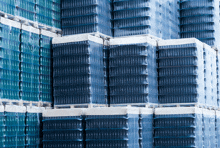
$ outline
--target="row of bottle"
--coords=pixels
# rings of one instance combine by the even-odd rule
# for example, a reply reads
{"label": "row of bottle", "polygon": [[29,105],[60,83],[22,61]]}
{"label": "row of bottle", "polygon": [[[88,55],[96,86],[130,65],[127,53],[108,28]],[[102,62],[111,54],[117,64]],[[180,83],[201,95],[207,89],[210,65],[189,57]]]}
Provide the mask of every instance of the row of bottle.
{"label": "row of bottle", "polygon": [[[61,28],[60,15],[60,2],[58,1],[44,0],[46,1],[39,0],[35,1],[17,0],[16,1],[14,0],[6,1],[4,0],[0,2],[1,4],[0,10],[6,13],[16,16],[22,17],[32,21],[34,21],[57,28]],[[42,18],[43,16],[44,20]]]}
{"label": "row of bottle", "polygon": [[216,119],[218,118],[217,113],[218,111],[209,110],[205,109],[190,107],[181,107],[179,108],[176,107],[172,108],[159,108],[155,110],[155,114],[154,121],[155,125],[154,130],[155,137],[154,138],[154,142],[155,146],[159,148],[162,147],[186,147],[190,146],[197,147],[202,147],[203,145],[207,147],[211,147],[215,148],[216,147],[216,143],[218,143],[219,139],[216,139],[216,134],[219,135],[219,131],[216,131],[216,125],[214,124],[218,124]]}
{"label": "row of bottle", "polygon": [[[89,104],[91,103],[106,104],[107,100],[104,98],[105,94],[104,83],[103,46],[103,40],[100,38],[84,35],[77,36],[65,37],[57,38],[53,40],[53,67],[54,71],[53,75],[54,99],[55,105],[68,104]],[[71,95],[74,93],[76,95]],[[91,41],[89,38],[91,37]]]}
{"label": "row of bottle", "polygon": [[[46,110],[43,114],[43,127],[44,131],[43,138],[43,143],[44,147],[48,147],[52,148],[51,140],[60,145],[64,145],[67,147],[71,147],[69,140],[74,141],[74,146],[79,148],[88,147],[93,147],[97,148],[106,147],[137,147],[141,146],[141,148],[149,144],[149,147],[153,147],[152,143],[153,137],[153,127],[152,129],[153,121],[153,114],[152,109],[142,109],[134,108],[136,109],[126,108],[119,108],[107,108],[81,109],[76,109]],[[143,142],[139,142],[139,138],[141,138]],[[145,132],[150,134],[147,136]],[[143,123],[146,124],[148,125],[143,125]]]}
{"label": "row of bottle", "polygon": [[112,36],[112,32],[111,13],[111,1],[107,0],[99,1],[101,0],[94,0],[86,1],[86,3],[82,1],[82,2],[75,1],[63,0],[62,3],[62,10],[61,14],[62,26],[63,35],[70,35],[74,34],[91,33],[98,32],[104,34],[108,36]]}
{"label": "row of bottle", "polygon": [[41,139],[40,135],[41,131],[41,123],[42,119],[41,119],[43,108],[33,107],[14,106],[7,105],[5,106],[0,106],[0,110],[1,114],[0,118],[1,122],[1,133],[0,131],[1,137],[1,144],[0,142],[1,147],[40,147],[41,145]]}

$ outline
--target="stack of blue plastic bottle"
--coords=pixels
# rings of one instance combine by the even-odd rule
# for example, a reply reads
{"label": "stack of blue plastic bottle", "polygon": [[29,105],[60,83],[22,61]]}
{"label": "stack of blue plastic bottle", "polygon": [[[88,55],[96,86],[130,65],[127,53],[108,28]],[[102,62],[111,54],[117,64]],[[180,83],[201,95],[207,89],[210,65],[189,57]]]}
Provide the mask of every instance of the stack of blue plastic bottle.
{"label": "stack of blue plastic bottle", "polygon": [[61,28],[60,14],[61,14],[60,10],[61,4],[60,5],[60,0],[36,0],[36,17],[36,21],[40,23],[55,27],[56,28]]}
{"label": "stack of blue plastic bottle", "polygon": [[109,105],[109,41],[107,40],[105,40],[103,47],[103,51],[104,57],[103,55],[104,61],[103,59],[104,69],[104,80],[105,94],[105,98],[107,101]]}
{"label": "stack of blue plastic bottle", "polygon": [[84,133],[83,135],[84,130],[83,117],[82,115],[83,111],[82,109],[61,109],[57,110],[53,109],[55,110],[47,110],[43,112],[43,147],[46,148],[84,148]]}
{"label": "stack of blue plastic bottle", "polygon": [[41,30],[40,39],[40,100],[44,102],[51,102],[52,100],[52,37],[56,37],[58,35],[49,32],[47,31]]}
{"label": "stack of blue plastic bottle", "polygon": [[142,36],[138,37],[133,37],[113,39],[110,40],[110,45],[109,68],[109,78],[110,100],[110,104],[136,104],[143,105],[149,103],[158,103],[157,80],[157,75],[156,52],[156,41],[146,36]]}
{"label": "stack of blue plastic bottle", "polygon": [[218,106],[217,101],[217,83],[216,66],[216,60],[214,60],[216,57],[216,51],[208,45],[204,44],[204,82],[205,88],[204,86],[205,97],[206,105],[213,106],[217,107]]}
{"label": "stack of blue plastic bottle", "polygon": [[109,0],[80,0],[82,1],[76,0],[62,0],[62,9],[61,13],[62,27],[63,35],[69,35],[87,33],[93,33],[97,32],[101,34],[103,34],[107,36],[112,36],[111,14],[111,1]]}
{"label": "stack of blue plastic bottle", "polygon": [[1,3],[0,7],[0,11],[4,12],[4,13],[12,15],[17,17],[24,18],[33,22],[38,22],[38,23],[47,25],[53,27],[57,28],[61,28],[61,17],[60,19],[61,13],[60,6],[61,8],[60,0],[1,0],[0,3]]}
{"label": "stack of blue plastic bottle", "polygon": [[20,96],[22,100],[33,101],[39,101],[39,62],[39,48],[40,50],[39,43],[40,38],[39,34],[39,30],[30,26],[28,26],[22,25],[21,36],[21,50],[20,48],[21,53],[20,60],[20,92]]}
{"label": "stack of blue plastic bottle", "polygon": [[15,14],[17,16],[18,16],[29,19],[30,20],[35,21],[35,0],[15,0],[14,2],[16,7]]}
{"label": "stack of blue plastic bottle", "polygon": [[204,137],[203,146],[206,147],[214,148],[216,145],[216,140],[215,125],[215,112],[216,111],[212,110],[203,109],[203,133]]}
{"label": "stack of blue plastic bottle", "polygon": [[140,138],[139,143],[139,148],[153,148],[154,144],[153,143],[153,131],[154,133],[153,128],[153,109],[151,108],[140,108],[139,121],[139,134]]}
{"label": "stack of blue plastic bottle", "polygon": [[26,147],[29,147],[38,148],[42,147],[42,133],[41,135],[42,129],[42,110],[43,112],[44,108],[37,107],[33,107],[27,106],[26,119],[26,128],[25,132],[26,136]]}
{"label": "stack of blue plastic bottle", "polygon": [[15,15],[15,9],[16,11],[15,2],[14,0],[1,0],[0,11],[3,12],[4,12],[8,14]]}
{"label": "stack of blue plastic bottle", "polygon": [[215,46],[217,47],[219,43],[219,1],[217,0],[181,0],[180,3],[180,34],[181,38],[190,38],[194,37],[211,46]]}
{"label": "stack of blue plastic bottle", "polygon": [[0,107],[0,144],[3,148],[5,145],[5,120],[4,107],[2,104]]}
{"label": "stack of blue plastic bottle", "polygon": [[75,104],[105,104],[108,102],[105,98],[104,80],[103,61],[103,39],[99,38],[89,35],[74,35],[72,36],[53,38],[53,76],[54,98],[54,105]]}
{"label": "stack of blue plastic bottle", "polygon": [[201,108],[189,107],[174,107],[170,108],[156,108],[155,111],[154,124],[155,128],[154,133],[154,140],[155,148],[164,148],[164,147],[168,148],[179,147],[183,148],[190,147],[196,147],[200,148],[203,147],[203,112]]}
{"label": "stack of blue plastic bottle", "polygon": [[19,52],[20,38],[20,24],[7,19],[1,18],[1,29],[0,33],[1,39],[1,51],[0,49],[1,57],[1,62],[0,69],[1,81],[0,85],[1,93],[0,98],[3,99],[7,99],[18,100],[19,98],[19,58],[20,50]]}
{"label": "stack of blue plastic bottle", "polygon": [[216,111],[218,110],[214,111],[216,112],[216,118],[215,122],[216,132],[215,130],[216,136],[216,147],[220,147],[220,111]]}
{"label": "stack of blue plastic bottle", "polygon": [[195,39],[181,39],[177,40],[166,40],[158,42],[158,75],[159,95],[158,100],[159,98],[159,103],[199,103],[204,104],[206,103],[204,95],[204,75],[203,52],[203,43]]}
{"label": "stack of blue plastic bottle", "polygon": [[138,134],[139,128],[138,122],[139,118],[139,109],[137,108],[123,108],[118,107],[114,108],[98,108],[86,109],[85,112],[85,132],[86,148],[104,148],[102,147],[109,148],[114,148],[118,147],[123,148],[135,148],[139,147],[139,132]]}
{"label": "stack of blue plastic bottle", "polygon": [[217,81],[217,105],[220,106],[220,54],[218,50],[217,52],[216,59],[217,57],[216,62],[216,67]]}
{"label": "stack of blue plastic bottle", "polygon": [[179,38],[178,31],[179,33],[178,23],[179,25],[178,13],[179,15],[178,10],[179,6],[177,2],[177,0],[160,1],[160,0],[149,1],[143,0],[125,0],[127,1],[121,0],[113,0],[113,4],[114,8],[113,12],[114,22],[114,35],[115,37],[135,35],[146,34],[150,34],[154,36],[166,39],[175,38]]}
{"label": "stack of blue plastic bottle", "polygon": [[14,105],[15,106],[6,105],[5,108],[5,143],[5,147],[15,147],[20,148],[25,147],[25,121],[26,107],[22,106],[18,106]]}

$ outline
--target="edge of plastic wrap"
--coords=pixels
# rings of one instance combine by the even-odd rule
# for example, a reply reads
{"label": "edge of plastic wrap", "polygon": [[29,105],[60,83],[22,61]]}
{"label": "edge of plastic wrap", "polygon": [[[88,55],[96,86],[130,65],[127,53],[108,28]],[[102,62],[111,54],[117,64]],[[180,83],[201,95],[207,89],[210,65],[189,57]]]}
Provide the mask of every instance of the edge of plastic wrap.
{"label": "edge of plastic wrap", "polygon": [[31,106],[33,107],[27,106],[27,112],[30,113],[41,113],[46,109],[43,107],[39,107]]}
{"label": "edge of plastic wrap", "polygon": [[151,108],[140,108],[139,111],[140,111],[139,114],[150,115],[148,114],[153,114],[153,109]]}
{"label": "edge of plastic wrap", "polygon": [[220,111],[216,110],[215,112],[216,116],[220,118]]}
{"label": "edge of plastic wrap", "polygon": [[167,108],[156,108],[155,111],[155,115],[169,115],[184,114],[203,114],[203,110],[202,108],[192,107],[171,107]]}
{"label": "edge of plastic wrap", "polygon": [[14,112],[25,113],[26,111],[26,107],[24,106],[8,105],[5,106],[5,111],[8,112]]}
{"label": "edge of plastic wrap", "polygon": [[210,116],[215,116],[215,111],[213,110],[203,109],[203,115],[210,115],[208,116],[212,115]]}
{"label": "edge of plastic wrap", "polygon": [[4,112],[5,108],[3,105],[0,105],[0,112]]}
{"label": "edge of plastic wrap", "polygon": [[156,40],[151,38],[147,36],[143,36],[145,35],[141,36],[138,36],[134,37],[130,36],[132,37],[122,38],[124,37],[120,38],[110,39],[110,45],[124,45],[122,44],[126,45],[131,44],[136,44],[141,43],[139,44],[144,43],[148,43],[154,46],[157,46],[157,42]]}
{"label": "edge of plastic wrap", "polygon": [[104,39],[100,38],[90,35],[86,34],[82,34],[80,35],[76,35],[66,36],[53,38],[52,43],[53,44],[58,44],[67,43],[76,42],[85,41],[89,41],[87,40],[91,41],[101,44],[103,44],[103,40]]}
{"label": "edge of plastic wrap", "polygon": [[49,110],[44,110],[43,113],[43,117],[56,117],[71,116],[79,116],[83,115],[83,113],[84,109],[47,109]]}
{"label": "edge of plastic wrap", "polygon": [[87,115],[120,115],[135,114],[139,114],[139,108],[127,107],[110,107],[106,108],[90,108],[86,109],[84,114]]}
{"label": "edge of plastic wrap", "polygon": [[216,52],[215,49],[210,46],[210,45],[203,43],[203,48],[207,49],[213,52]]}
{"label": "edge of plastic wrap", "polygon": [[21,23],[8,19],[7,19],[3,17],[0,18],[1,24],[2,24],[6,25],[20,29],[21,29]]}
{"label": "edge of plastic wrap", "polygon": [[40,34],[40,29],[35,28],[31,26],[22,25],[21,28],[21,29],[32,33],[39,34]]}
{"label": "edge of plastic wrap", "polygon": [[164,46],[177,45],[190,44],[194,43],[199,44],[202,46],[203,46],[203,43],[202,42],[195,38],[188,38],[184,39],[178,39],[166,40],[162,40],[158,41],[158,46]]}
{"label": "edge of plastic wrap", "polygon": [[45,30],[41,29],[40,32],[40,34],[46,36],[55,38],[53,37],[60,37],[61,35],[55,33]]}

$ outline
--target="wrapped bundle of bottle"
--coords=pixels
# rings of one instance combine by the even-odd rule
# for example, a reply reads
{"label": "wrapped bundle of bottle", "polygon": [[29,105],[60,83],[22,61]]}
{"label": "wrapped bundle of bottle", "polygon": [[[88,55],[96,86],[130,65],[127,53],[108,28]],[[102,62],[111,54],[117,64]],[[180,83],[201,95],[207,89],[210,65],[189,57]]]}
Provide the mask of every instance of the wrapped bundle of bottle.
{"label": "wrapped bundle of bottle", "polygon": [[219,51],[217,51],[216,58],[217,58],[216,61],[216,67],[217,81],[217,105],[220,106],[220,55]]}
{"label": "wrapped bundle of bottle", "polygon": [[191,107],[174,107],[170,108],[156,108],[155,111],[154,124],[155,128],[154,133],[154,143],[156,148],[160,148],[167,147],[165,148],[177,147],[203,147],[203,109],[199,108]]}
{"label": "wrapped bundle of bottle", "polygon": [[180,34],[181,38],[190,38],[194,37],[211,46],[215,46],[218,47],[219,41],[219,1],[217,0],[211,0],[213,1],[207,0],[181,0],[180,3]]}
{"label": "wrapped bundle of bottle", "polygon": [[205,104],[211,106],[218,106],[217,101],[217,79],[216,62],[216,51],[212,48],[206,44],[204,44],[204,78],[204,86],[205,102],[206,100]]}
{"label": "wrapped bundle of bottle", "polygon": [[74,104],[106,104],[108,100],[105,100],[104,78],[103,63],[103,39],[99,38],[89,35],[75,35],[71,36],[59,38],[53,38],[53,77],[54,97],[54,101],[55,105]]}
{"label": "wrapped bundle of bottle", "polygon": [[107,36],[112,36],[111,14],[111,1],[109,0],[80,0],[82,1],[74,0],[63,0],[62,3],[62,10],[61,14],[62,26],[63,35],[69,35],[87,33],[93,33],[97,32],[101,34],[103,34]]}
{"label": "wrapped bundle of bottle", "polygon": [[139,109],[137,108],[123,108],[117,107],[119,108],[100,108],[86,109],[85,112],[85,127],[86,147],[89,148],[94,148],[107,147],[105,148],[119,147],[128,148],[139,147],[139,126],[138,122],[139,118]]}
{"label": "wrapped bundle of bottle", "polygon": [[5,130],[4,137],[4,143],[3,147],[25,147],[26,138],[25,131],[25,123],[26,107],[22,106],[12,106],[6,105],[5,108],[4,112],[5,118],[5,127],[4,132]]}
{"label": "wrapped bundle of bottle", "polygon": [[57,36],[56,34],[48,32],[49,31],[41,30],[40,39],[40,76],[40,97],[39,99],[44,102],[51,102],[52,98],[52,38]]}
{"label": "wrapped bundle of bottle", "polygon": [[216,115],[216,119],[215,121],[216,133],[215,131],[216,135],[216,147],[220,147],[220,111],[215,110],[217,111],[215,111]]}
{"label": "wrapped bundle of bottle", "polygon": [[[178,34],[179,30],[178,26],[179,22],[178,17],[179,15],[178,10],[179,6],[177,2],[177,0],[162,1],[156,0],[157,1],[135,0],[137,1],[131,0],[126,0],[128,1],[120,0],[113,0],[113,4],[114,8],[113,12],[114,22],[114,37],[126,36],[135,35],[146,34],[150,34],[154,36],[166,39],[174,38],[178,38]],[[166,29],[163,28],[166,27]]]}
{"label": "wrapped bundle of bottle", "polygon": [[34,148],[42,147],[42,112],[46,109],[39,107],[33,107],[27,106],[26,116],[25,123],[26,128],[25,132],[26,136],[26,147],[36,147]]}
{"label": "wrapped bundle of bottle", "polygon": [[154,139],[153,141],[153,109],[151,108],[140,108],[139,111],[140,109],[139,120],[139,137],[140,135],[139,140],[140,138],[139,143],[139,147],[142,148],[153,148],[154,144],[153,143]]}
{"label": "wrapped bundle of bottle", "polygon": [[208,147],[213,148],[216,146],[216,135],[215,128],[216,128],[215,126],[216,122],[215,124],[216,117],[215,112],[216,111],[212,110],[203,109],[203,141],[204,139],[203,143],[204,147]]}
{"label": "wrapped bundle of bottle", "polygon": [[39,41],[40,40],[39,33],[40,33],[39,30],[29,26],[22,25],[21,36],[21,55],[20,71],[21,71],[20,75],[21,79],[20,83],[20,87],[21,93],[20,91],[20,96],[22,100],[33,101],[39,101],[39,78],[40,74],[39,69],[39,48],[40,50]]}
{"label": "wrapped bundle of bottle", "polygon": [[61,28],[60,13],[60,0],[1,0],[1,2],[0,11],[20,18],[24,18],[33,22],[37,22],[43,24],[53,27],[57,28]]}
{"label": "wrapped bundle of bottle", "polygon": [[109,78],[110,100],[110,104],[136,104],[143,105],[149,103],[158,103],[157,80],[157,75],[156,52],[156,41],[146,36],[139,37],[134,37],[111,39],[110,41],[110,45],[109,68]]}
{"label": "wrapped bundle of bottle", "polygon": [[36,21],[40,23],[55,27],[56,28],[61,28],[61,17],[60,19],[61,7],[60,0],[36,0],[35,12],[36,14]]}
{"label": "wrapped bundle of bottle", "polygon": [[46,110],[43,114],[43,147],[46,148],[52,148],[56,147],[63,148],[84,148],[84,136],[83,131],[84,133],[83,114],[83,109],[61,109],[57,110],[53,109],[55,110]]}
{"label": "wrapped bundle of bottle", "polygon": [[19,56],[20,52],[19,48],[20,42],[20,24],[3,18],[1,18],[1,30],[0,34],[1,38],[1,51],[0,49],[1,55],[1,66],[0,64],[1,72],[1,81],[0,85],[1,93],[0,97],[1,99],[5,99],[18,100],[19,98]]}
{"label": "wrapped bundle of bottle", "polygon": [[203,43],[195,39],[181,39],[177,40],[166,40],[158,42],[158,79],[159,103],[198,103],[205,104],[206,102],[204,91],[204,74]]}

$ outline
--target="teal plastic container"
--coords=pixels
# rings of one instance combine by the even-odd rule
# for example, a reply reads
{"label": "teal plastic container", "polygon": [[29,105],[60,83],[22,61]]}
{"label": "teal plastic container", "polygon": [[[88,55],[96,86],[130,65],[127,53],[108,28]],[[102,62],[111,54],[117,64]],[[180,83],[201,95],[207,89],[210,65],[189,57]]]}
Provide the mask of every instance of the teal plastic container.
{"label": "teal plastic container", "polygon": [[10,70],[19,71],[19,61],[12,60],[6,59],[4,59],[0,58],[0,67],[1,69],[5,69]]}
{"label": "teal plastic container", "polygon": [[6,136],[5,139],[5,147],[10,148],[24,148],[25,146],[25,135],[23,136],[18,135],[16,136]]}
{"label": "teal plastic container", "polygon": [[35,92],[28,92],[24,91],[26,92],[22,91],[24,92],[20,92],[20,97],[22,100],[29,101],[39,101],[39,93]]}
{"label": "teal plastic container", "polygon": [[20,29],[8,26],[9,25],[0,24],[0,29],[1,27],[0,32],[0,37],[16,41],[20,42]]}
{"label": "teal plastic container", "polygon": [[51,18],[49,18],[39,14],[36,14],[36,21],[40,23],[45,24],[49,26],[53,26],[52,25],[53,21],[52,23],[53,19]]}
{"label": "teal plastic container", "polygon": [[42,15],[46,17],[51,18],[53,17],[53,11],[50,9],[44,7],[40,5],[36,5],[36,13]]}
{"label": "teal plastic container", "polygon": [[35,74],[22,72],[20,74],[20,80],[23,82],[28,82],[39,83],[39,74]]}
{"label": "teal plastic container", "polygon": [[28,63],[36,65],[37,65],[41,64],[39,63],[39,59],[40,57],[36,55],[29,54],[25,53],[21,53],[21,62]]}
{"label": "teal plastic container", "polygon": [[22,43],[26,43],[30,45],[39,46],[39,38],[40,40],[39,34],[37,34],[23,30],[21,30],[21,41]]}
{"label": "teal plastic container", "polygon": [[39,65],[35,65],[26,63],[21,63],[20,68],[21,72],[23,72],[35,74],[39,74]]}
{"label": "teal plastic container", "polygon": [[3,99],[18,100],[19,100],[19,89],[18,91],[12,90],[0,89],[0,98]]}
{"label": "teal plastic container", "polygon": [[52,94],[48,93],[40,93],[40,101],[45,102],[52,102]]}
{"label": "teal plastic container", "polygon": [[24,82],[20,82],[20,90],[22,91],[35,92],[39,92],[39,83]]}
{"label": "teal plastic container", "polygon": [[40,92],[45,93],[52,93],[52,85],[44,84],[40,84]]}
{"label": "teal plastic container", "polygon": [[3,48],[12,50],[19,51],[20,47],[19,49],[20,45],[20,42],[11,40],[4,38],[0,38],[0,47]]}
{"label": "teal plastic container", "polygon": [[28,11],[35,12],[35,3],[29,2],[31,1],[23,0],[16,0],[16,4],[15,5],[20,8],[24,9]]}
{"label": "teal plastic container", "polygon": [[21,52],[24,53],[28,53],[34,55],[39,56],[39,50],[40,50],[39,46],[34,46],[29,44],[23,43],[21,43]]}
{"label": "teal plastic container", "polygon": [[25,113],[10,112],[5,112],[5,125],[8,126],[6,125],[15,126],[19,126],[17,125],[21,126],[25,126]]}
{"label": "teal plastic container", "polygon": [[11,5],[15,6],[15,2],[17,1],[14,0],[1,0],[1,2]]}
{"label": "teal plastic container", "polygon": [[50,67],[51,65],[51,58],[44,57],[40,57],[40,65],[46,66]]}
{"label": "teal plastic container", "polygon": [[0,89],[5,89],[19,91],[19,81],[14,81],[2,79],[0,79]]}
{"label": "teal plastic container", "polygon": [[[52,3],[52,9],[53,11],[61,12],[60,9],[61,11],[61,7],[60,4],[56,3]],[[50,6],[50,8],[51,8],[51,7]]]}
{"label": "teal plastic container", "polygon": [[32,21],[35,21],[35,13],[30,11],[28,11],[18,7],[17,9],[16,7],[15,15],[18,16],[28,19]]}
{"label": "teal plastic container", "polygon": [[15,81],[19,81],[19,71],[13,71],[5,69],[0,69],[0,79],[5,79]]}
{"label": "teal plastic container", "polygon": [[12,60],[14,60],[19,61],[19,57],[20,53],[21,52],[13,50],[2,48],[0,48],[0,52],[1,58]]}
{"label": "teal plastic container", "polygon": [[45,66],[40,66],[40,74],[43,75],[50,75],[51,73],[51,67]]}
{"label": "teal plastic container", "polygon": [[52,79],[50,75],[40,75],[40,83],[47,84],[51,85],[52,83]]}
{"label": "teal plastic container", "polygon": [[53,17],[52,15],[53,19],[57,20],[61,20],[61,17],[60,12],[56,11],[53,11]]}
{"label": "teal plastic container", "polygon": [[[0,11],[13,15],[15,15],[15,11],[16,9],[15,5],[11,5],[6,3],[1,3],[0,7]],[[6,0],[6,1],[7,1],[8,0]]]}
{"label": "teal plastic container", "polygon": [[40,48],[40,56],[47,57],[47,58],[51,58],[52,54],[51,53],[51,49],[45,48],[41,47],[43,48]]}
{"label": "teal plastic container", "polygon": [[5,128],[5,132],[6,136],[13,136],[20,135],[24,135],[25,127],[26,126],[19,126],[21,125],[17,126],[19,125],[13,126],[7,125]]}
{"label": "teal plastic container", "polygon": [[52,48],[52,38],[47,36],[41,35],[40,36],[40,47],[50,49]]}
{"label": "teal plastic container", "polygon": [[61,28],[61,21],[55,20],[52,21],[52,26],[56,28]]}

